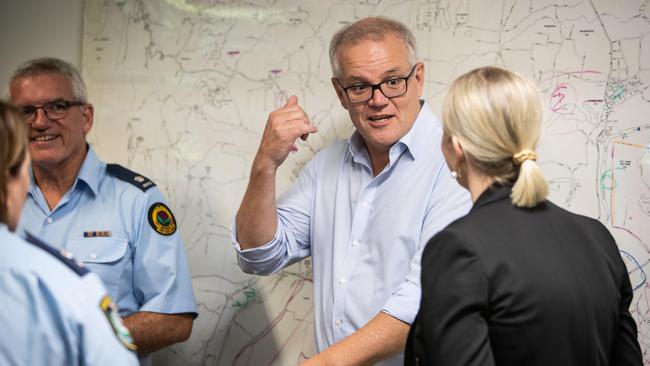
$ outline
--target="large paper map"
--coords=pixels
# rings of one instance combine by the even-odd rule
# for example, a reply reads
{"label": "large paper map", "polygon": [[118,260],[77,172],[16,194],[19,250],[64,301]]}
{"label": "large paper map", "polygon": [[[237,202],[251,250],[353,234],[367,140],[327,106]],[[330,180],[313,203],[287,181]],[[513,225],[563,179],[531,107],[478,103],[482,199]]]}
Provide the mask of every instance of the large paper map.
{"label": "large paper map", "polygon": [[477,66],[496,64],[513,68],[534,80],[543,92],[545,134],[538,155],[552,191],[550,199],[572,211],[598,218],[613,232],[628,268],[636,295],[632,306],[646,363],[650,366],[650,315],[647,270],[650,257],[650,0],[579,0],[444,0],[268,1],[147,0],[135,1],[85,0],[82,68],[97,115],[90,141],[104,160],[123,164],[155,180],[169,199],[184,239],[200,314],[189,341],[158,353],[154,359],[160,365],[293,365],[314,353],[311,272],[309,258],[271,277],[244,275],[238,267],[228,232],[247,183],[249,169],[269,113],[294,93],[320,131],[301,143],[279,172],[278,192],[284,191],[314,153],[334,140],[348,137],[353,128],[333,91],[327,49],[331,35],[343,25],[368,15],[386,15],[403,21],[417,34],[420,58],[426,63],[426,97],[438,113],[445,88],[456,76]]}

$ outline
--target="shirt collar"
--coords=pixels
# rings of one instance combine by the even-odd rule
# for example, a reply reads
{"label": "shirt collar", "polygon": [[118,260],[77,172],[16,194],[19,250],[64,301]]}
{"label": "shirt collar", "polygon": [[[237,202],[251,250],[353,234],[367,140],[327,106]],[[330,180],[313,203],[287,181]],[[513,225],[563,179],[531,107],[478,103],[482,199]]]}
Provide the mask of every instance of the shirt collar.
{"label": "shirt collar", "polygon": [[83,181],[92,191],[96,195],[98,191],[100,176],[105,164],[101,162],[92,148],[88,145],[88,150],[85,158],[77,177],[78,181]]}
{"label": "shirt collar", "polygon": [[[73,187],[80,181],[84,182],[91,190],[96,195],[98,191],[100,176],[105,165],[105,164],[101,162],[92,148],[87,144],[87,153],[77,176],[77,179]],[[31,184],[28,192],[32,195],[36,194],[37,186],[35,181],[31,164],[29,165],[29,173]]]}
{"label": "shirt collar", "polygon": [[[432,142],[426,138],[422,138],[422,136],[436,136],[434,130],[441,127],[426,101],[420,99],[420,110],[417,117],[410,130],[399,140],[391,148],[391,154],[393,149],[405,149],[414,160],[419,156],[429,153]],[[356,162],[362,161],[369,161],[368,154],[365,143],[359,132],[355,130],[351,137],[347,141],[349,152],[348,156]],[[430,123],[435,120],[437,123]]]}

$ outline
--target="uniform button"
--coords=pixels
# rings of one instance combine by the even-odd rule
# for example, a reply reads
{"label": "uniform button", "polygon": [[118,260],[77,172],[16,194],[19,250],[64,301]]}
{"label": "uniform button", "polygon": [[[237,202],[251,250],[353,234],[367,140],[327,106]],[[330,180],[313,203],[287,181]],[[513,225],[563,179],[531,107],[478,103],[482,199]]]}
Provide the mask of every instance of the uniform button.
{"label": "uniform button", "polygon": [[97,257],[96,253],[91,253],[90,256],[91,259],[96,259]]}
{"label": "uniform button", "polygon": [[346,281],[345,277],[343,277],[339,279],[339,284],[344,285]]}
{"label": "uniform button", "polygon": [[49,217],[46,219],[47,223],[52,223],[53,221],[54,220],[50,217]]}
{"label": "uniform button", "polygon": [[359,244],[360,243],[356,240],[354,240],[351,244],[352,247],[357,247]]}
{"label": "uniform button", "polygon": [[362,208],[366,208],[370,205],[366,202],[362,202],[361,205]]}
{"label": "uniform button", "polygon": [[336,326],[340,326],[342,322],[342,320],[340,319],[336,319],[335,324]]}

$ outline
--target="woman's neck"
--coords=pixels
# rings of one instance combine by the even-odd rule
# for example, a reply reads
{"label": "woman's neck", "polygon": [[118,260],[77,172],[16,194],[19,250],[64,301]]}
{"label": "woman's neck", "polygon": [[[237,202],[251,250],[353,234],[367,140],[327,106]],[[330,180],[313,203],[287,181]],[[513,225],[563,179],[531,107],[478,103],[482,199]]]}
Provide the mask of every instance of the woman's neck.
{"label": "woman's neck", "polygon": [[466,172],[467,172],[467,178],[466,180],[467,186],[465,187],[470,193],[473,204],[480,197],[483,192],[496,182],[496,178],[488,176],[484,174],[470,164],[468,164]]}

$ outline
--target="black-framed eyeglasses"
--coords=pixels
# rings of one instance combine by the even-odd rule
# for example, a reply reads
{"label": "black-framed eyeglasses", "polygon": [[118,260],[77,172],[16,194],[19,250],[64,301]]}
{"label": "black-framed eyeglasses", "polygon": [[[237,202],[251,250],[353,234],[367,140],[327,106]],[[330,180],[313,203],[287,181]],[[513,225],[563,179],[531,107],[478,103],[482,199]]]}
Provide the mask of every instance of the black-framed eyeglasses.
{"label": "black-framed eyeglasses", "polygon": [[86,105],[86,103],[78,101],[55,100],[44,104],[40,106],[26,105],[21,107],[22,114],[25,121],[31,124],[35,120],[38,109],[42,109],[48,119],[53,120],[61,119],[66,117],[70,107]]}
{"label": "black-framed eyeglasses", "polygon": [[413,74],[418,64],[416,63],[408,75],[404,77],[399,77],[391,78],[380,83],[376,84],[357,83],[347,87],[343,87],[338,79],[336,79],[339,85],[345,92],[348,98],[351,103],[364,103],[372,99],[375,90],[379,89],[386,98],[393,98],[401,96],[407,93],[408,89],[408,80]]}

